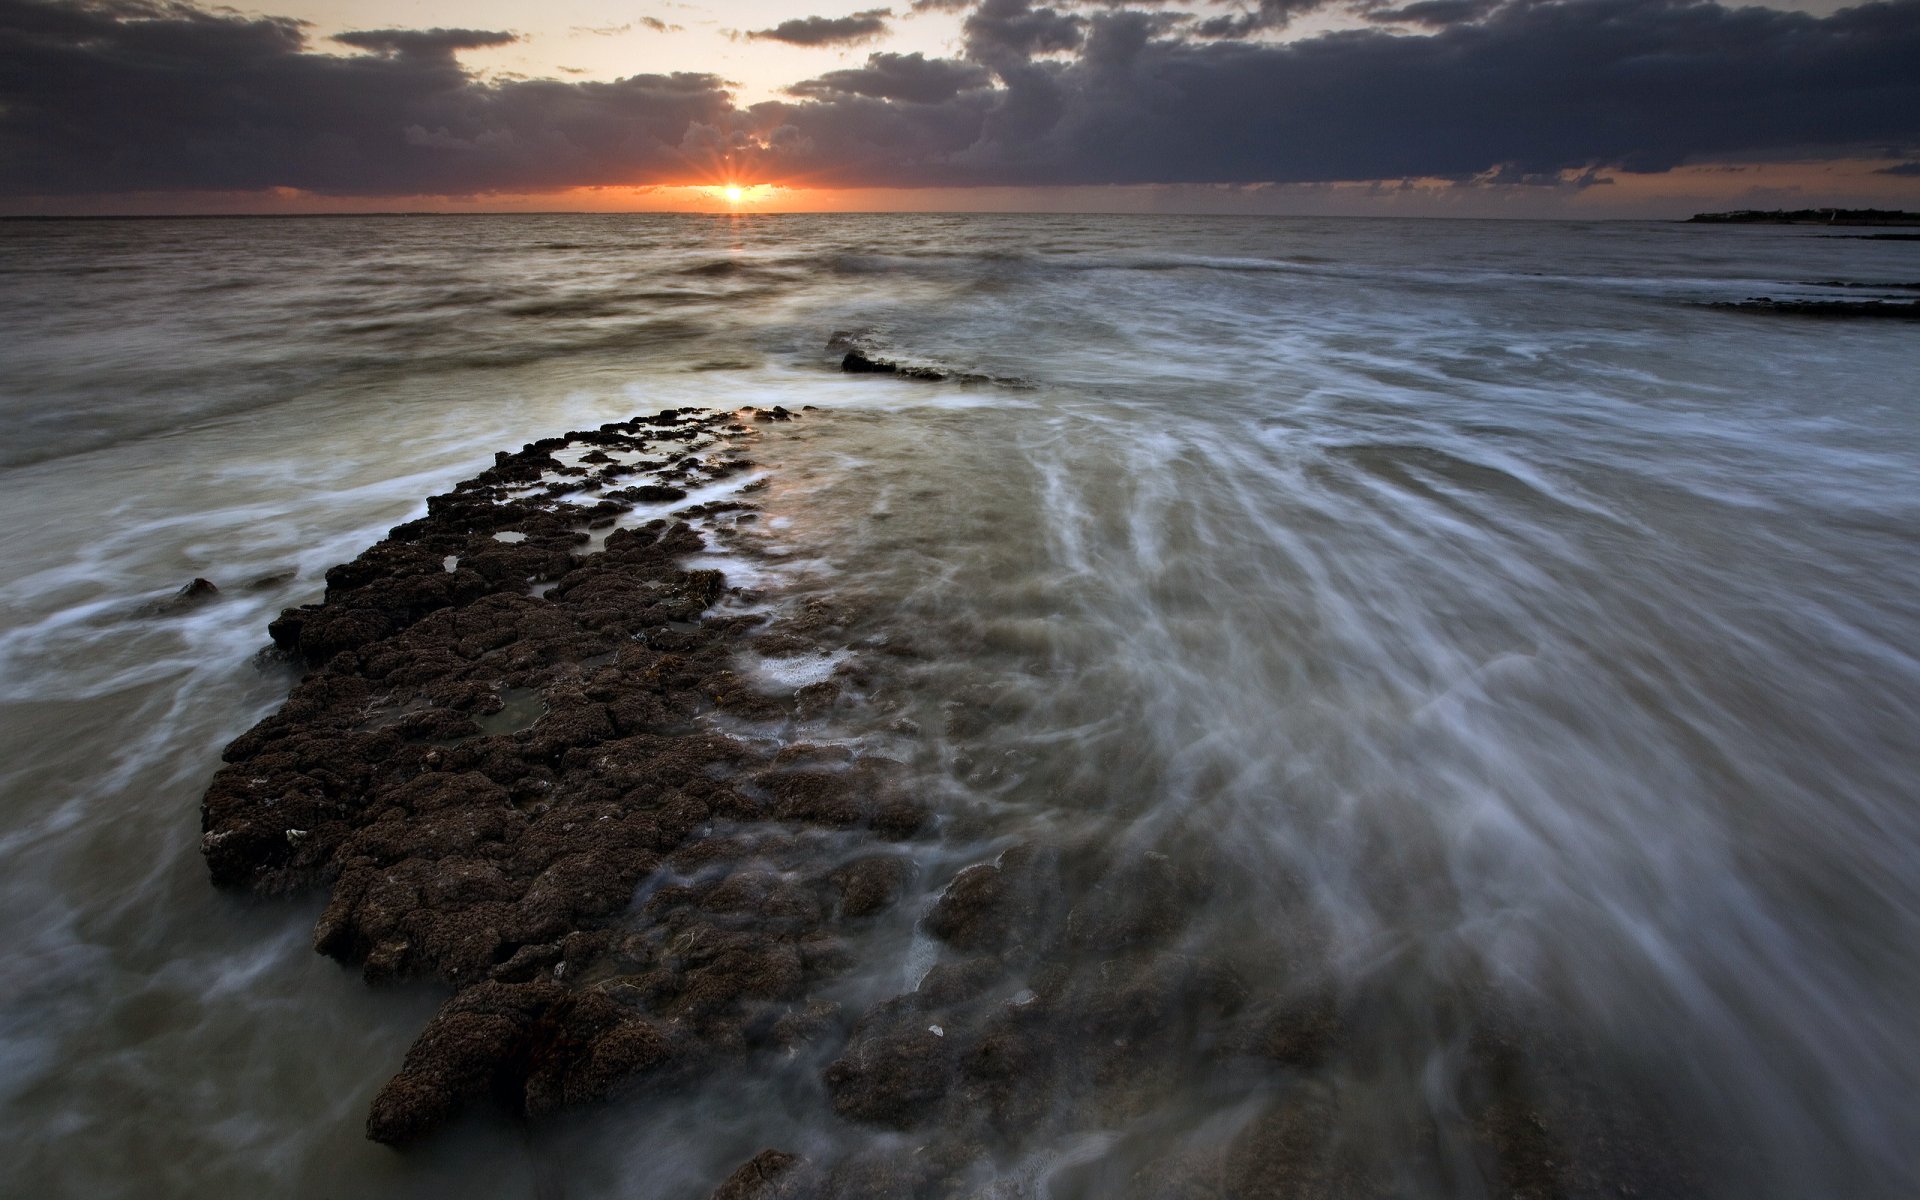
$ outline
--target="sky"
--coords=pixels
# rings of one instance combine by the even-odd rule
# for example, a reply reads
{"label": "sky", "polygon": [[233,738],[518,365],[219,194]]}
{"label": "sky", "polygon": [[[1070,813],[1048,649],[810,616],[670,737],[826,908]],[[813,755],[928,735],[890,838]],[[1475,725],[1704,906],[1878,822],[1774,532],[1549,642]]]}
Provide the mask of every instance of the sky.
{"label": "sky", "polygon": [[0,0],[0,214],[414,211],[675,211],[1011,210],[1556,217],[1673,217],[1708,208],[1920,207],[1920,0],[1735,7],[1705,0],[872,0],[541,0],[271,0],[259,10],[161,0]]}

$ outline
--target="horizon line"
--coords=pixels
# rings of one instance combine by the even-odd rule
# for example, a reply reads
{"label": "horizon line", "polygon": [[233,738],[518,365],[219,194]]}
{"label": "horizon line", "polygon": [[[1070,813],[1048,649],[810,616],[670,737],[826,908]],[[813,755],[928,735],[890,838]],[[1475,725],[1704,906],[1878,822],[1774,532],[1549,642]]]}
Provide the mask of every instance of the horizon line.
{"label": "horizon line", "polygon": [[537,217],[548,216],[619,217],[640,216],[675,217],[822,216],[934,216],[1187,217],[1268,219],[1498,221],[1531,222],[1687,222],[1687,217],[1486,215],[1476,214],[1261,213],[1032,209],[873,209],[869,210],[751,209],[680,210],[676,209],[590,210],[408,210],[170,213],[0,213],[0,221],[215,220],[337,219],[407,217]]}

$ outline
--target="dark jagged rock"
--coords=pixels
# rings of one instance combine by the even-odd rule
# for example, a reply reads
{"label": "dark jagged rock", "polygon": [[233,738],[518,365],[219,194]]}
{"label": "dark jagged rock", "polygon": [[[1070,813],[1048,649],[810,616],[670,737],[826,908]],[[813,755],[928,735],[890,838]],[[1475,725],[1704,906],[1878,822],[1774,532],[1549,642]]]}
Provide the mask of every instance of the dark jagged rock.
{"label": "dark jagged rock", "polygon": [[[876,844],[913,835],[928,819],[892,762],[846,753],[831,761],[774,753],[708,728],[706,713],[789,721],[810,701],[744,686],[733,660],[756,635],[787,639],[815,651],[822,624],[812,609],[789,621],[713,612],[729,590],[721,573],[681,566],[709,536],[685,521],[657,519],[615,528],[595,554],[582,527],[619,522],[635,503],[685,492],[659,483],[610,493],[593,475],[572,475],[555,453],[585,445],[584,463],[648,453],[664,441],[689,447],[652,468],[700,487],[736,472],[731,415],[674,411],[536,442],[440,497],[357,559],[329,570],[323,601],[285,612],[271,626],[275,643],[313,668],[277,712],[232,742],[203,802],[203,851],[216,883],[270,894],[324,886],[330,898],[315,928],[315,947],[375,980],[435,978],[454,990],[372,1106],[367,1134],[383,1143],[411,1143],[477,1102],[533,1118],[647,1082],[664,1086],[718,1062],[819,1037],[834,1024],[834,1007],[808,999],[811,987],[847,966],[838,925],[871,916],[899,896],[907,868]],[[746,506],[728,503],[695,517],[720,530]],[[656,875],[682,882],[642,889]]]}

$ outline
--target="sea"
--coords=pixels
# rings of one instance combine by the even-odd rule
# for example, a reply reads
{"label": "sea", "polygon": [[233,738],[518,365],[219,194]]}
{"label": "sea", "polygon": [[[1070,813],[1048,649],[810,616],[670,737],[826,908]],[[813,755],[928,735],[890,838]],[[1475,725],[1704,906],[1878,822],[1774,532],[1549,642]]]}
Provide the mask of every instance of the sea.
{"label": "sea", "polygon": [[[813,1154],[885,1135],[832,1116],[812,1061],[781,1062],[528,1125],[481,1112],[405,1154],[364,1140],[366,1106],[446,993],[430,983],[375,987],[310,948],[322,894],[254,898],[213,889],[200,854],[199,801],[226,743],[279,705],[298,673],[262,649],[275,613],[320,598],[324,576],[504,449],[664,408],[787,407],[803,419],[756,431],[763,532],[722,566],[775,603],[849,602],[918,649],[867,731],[845,714],[831,736],[885,738],[937,810],[991,813],[1001,834],[1184,848],[1234,877],[1191,931],[1186,953],[1225,959],[1253,992],[1308,974],[1349,1001],[1343,1044],[1310,1082],[1385,1197],[1507,1196],[1479,1163],[1466,1085],[1472,1011],[1510,1012],[1565,1056],[1540,1069],[1543,1110],[1561,1085],[1617,1118],[1611,1155],[1652,1164],[1633,1176],[1563,1172],[1556,1195],[1879,1200],[1920,1192],[1920,326],[1716,309],[1721,301],[1920,296],[1920,245],[1820,227],[1244,217],[748,214],[420,216],[0,222],[0,1142],[0,1194],[22,1197],[699,1197],[763,1147]],[[1245,1085],[1144,1079],[1129,1106],[993,1163],[969,1195],[1067,1199],[1138,1194],[1144,1164],[1228,1144],[1252,1105]],[[864,944],[846,985],[868,999],[912,989],[931,951],[914,924],[957,871],[1005,848],[937,836],[906,848],[921,868],[888,936]],[[849,341],[947,380],[842,372]],[[173,600],[196,577],[220,589],[197,605]]]}

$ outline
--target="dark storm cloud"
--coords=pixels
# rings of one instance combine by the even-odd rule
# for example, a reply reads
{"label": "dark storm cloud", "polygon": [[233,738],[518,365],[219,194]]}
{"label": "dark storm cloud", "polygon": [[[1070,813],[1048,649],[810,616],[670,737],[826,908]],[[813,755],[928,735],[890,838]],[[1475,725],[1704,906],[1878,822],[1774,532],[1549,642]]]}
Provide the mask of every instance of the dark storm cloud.
{"label": "dark storm cloud", "polygon": [[1590,167],[1658,172],[1684,161],[1769,153],[1907,157],[1880,149],[1920,144],[1920,0],[1876,2],[1826,16],[1680,0],[1515,0],[1483,13],[1468,0],[1425,0],[1353,10],[1437,29],[1409,36],[1401,23],[1284,42],[1194,37],[1183,13],[1199,6],[980,0],[965,11],[962,60],[888,54],[793,85],[797,99],[738,108],[711,74],[645,75],[615,82],[478,79],[455,56],[509,36],[481,31],[364,31],[341,39],[371,54],[314,53],[299,22],[131,1],[0,0],[0,189],[13,195],[293,187],[328,193],[382,195],[554,190],[568,186],[711,180],[717,161],[734,177],[848,186],[1287,182],[1424,177],[1506,182],[1595,176]]}
{"label": "dark storm cloud", "polygon": [[1906,177],[1920,177],[1920,161],[1902,163],[1877,170],[1875,174]]}
{"label": "dark storm cloud", "polygon": [[[970,16],[968,50],[1004,80],[976,138],[954,153],[899,164],[893,182],[981,183],[1290,182],[1418,177],[1471,178],[1501,165],[1529,177],[1601,166],[1659,172],[1692,158],[1821,146],[1838,156],[1861,146],[1915,144],[1920,129],[1920,0],[1867,4],[1825,17],[1753,7],[1734,9],[1682,0],[1524,0],[1426,36],[1363,29],[1275,44],[1142,36],[1142,12],[1099,14],[1086,21],[1079,57],[1063,62],[1019,58],[1017,38],[981,39],[978,21],[1044,11],[1008,0],[987,0]],[[841,117],[830,103],[788,112],[785,120],[815,139]]]}
{"label": "dark storm cloud", "polygon": [[991,77],[985,69],[974,64],[944,59],[929,60],[918,54],[877,53],[870,55],[864,67],[839,70],[794,85],[788,89],[794,95],[817,97],[856,96],[921,104],[936,104],[950,101],[960,92],[989,85]]}
{"label": "dark storm cloud", "polygon": [[893,15],[890,9],[873,9],[838,18],[810,17],[787,20],[770,29],[748,32],[747,37],[779,41],[799,46],[820,46],[852,44],[877,38],[889,32],[887,19]]}
{"label": "dark storm cloud", "polygon": [[302,27],[295,21],[210,13],[177,5],[82,4],[0,0],[0,188],[12,194],[188,190],[249,190],[280,186],[343,194],[399,194],[548,189],[587,183],[630,182],[687,170],[681,142],[695,123],[726,123],[733,111],[721,80],[705,74],[643,75],[612,83],[521,80],[482,83],[467,75],[452,54],[459,47],[496,43],[507,35],[438,30],[397,37],[390,31],[343,35],[342,41],[376,50],[375,55],[335,56],[307,52]]}

